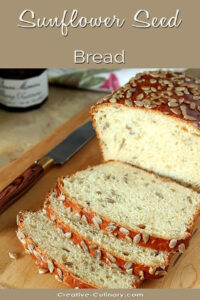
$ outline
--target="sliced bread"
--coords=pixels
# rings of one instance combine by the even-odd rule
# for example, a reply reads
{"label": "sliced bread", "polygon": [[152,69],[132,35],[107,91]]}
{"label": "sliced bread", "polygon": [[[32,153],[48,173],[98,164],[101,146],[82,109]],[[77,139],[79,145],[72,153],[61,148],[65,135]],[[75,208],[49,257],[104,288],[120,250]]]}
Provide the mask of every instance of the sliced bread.
{"label": "sliced bread", "polygon": [[129,275],[117,268],[115,269],[97,259],[93,258],[87,251],[83,251],[82,248],[66,238],[61,229],[55,227],[43,213],[42,210],[38,212],[21,212],[18,218],[18,228],[17,235],[27,252],[29,252],[34,258],[39,266],[44,269],[48,269],[50,273],[56,273],[55,277],[60,281],[62,281],[72,288],[134,288],[138,286],[141,281],[136,277],[132,275]]}
{"label": "sliced bread", "polygon": [[87,250],[92,256],[100,258],[103,262],[115,267],[117,266],[127,273],[137,276],[142,279],[145,278],[151,278],[149,279],[159,278],[165,275],[168,267],[170,254],[166,252],[161,252],[152,249],[141,247],[133,243],[131,239],[126,241],[122,239],[118,239],[111,234],[109,234],[90,225],[87,221],[87,217],[80,218],[80,215],[75,215],[70,211],[70,207],[68,208],[63,205],[62,196],[60,201],[56,198],[56,194],[53,192],[47,195],[44,205],[46,214],[51,221],[55,223],[56,226],[62,229],[66,237],[72,240],[75,244],[79,244],[82,248]]}
{"label": "sliced bread", "polygon": [[152,248],[161,251],[167,251],[171,252],[176,250],[183,252],[188,243],[194,225],[194,221],[199,213],[200,207],[200,195],[196,192],[171,181],[121,162],[107,162],[107,163],[95,166],[79,172],[73,175],[59,179],[57,185],[57,196],[65,197],[63,202],[66,207],[71,207],[73,213],[81,216],[85,215],[89,223],[98,228],[113,234],[117,237],[127,239],[127,237],[131,238],[135,244],[142,246]]}
{"label": "sliced bread", "polygon": [[91,115],[99,140],[103,155],[105,161],[112,160],[118,160],[126,162],[154,172],[163,176],[172,178],[183,183],[191,185],[195,188],[200,188],[200,169],[198,165],[200,157],[200,80],[187,76],[183,73],[179,73],[167,71],[155,71],[142,73],[131,79],[129,83],[115,91],[98,102],[91,110]]}

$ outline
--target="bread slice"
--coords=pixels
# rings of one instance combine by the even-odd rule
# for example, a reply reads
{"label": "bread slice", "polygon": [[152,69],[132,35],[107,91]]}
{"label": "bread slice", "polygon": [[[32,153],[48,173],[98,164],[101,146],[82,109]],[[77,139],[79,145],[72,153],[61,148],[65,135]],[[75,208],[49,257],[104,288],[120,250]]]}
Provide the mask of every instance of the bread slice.
{"label": "bread slice", "polygon": [[91,110],[91,115],[99,140],[103,155],[105,161],[112,160],[118,160],[132,164],[166,177],[169,177],[198,189],[200,188],[200,169],[198,165],[200,157],[200,80],[186,76],[182,73],[175,73],[167,71],[157,71],[139,74],[127,84],[101,100]]}
{"label": "bread slice", "polygon": [[132,275],[129,275],[116,268],[112,268],[99,260],[92,257],[87,251],[83,251],[80,246],[75,245],[74,243],[66,238],[61,229],[55,227],[41,211],[35,213],[31,212],[25,212],[20,214],[18,218],[18,228],[17,235],[24,248],[33,256],[37,263],[41,268],[48,269],[50,273],[55,273],[58,280],[63,282],[74,288],[134,288],[138,286],[141,281],[136,277]]}
{"label": "bread slice", "polygon": [[73,213],[87,216],[89,224],[113,234],[119,238],[132,238],[133,242],[141,246],[152,248],[161,251],[167,251],[171,252],[177,250],[183,252],[188,243],[194,225],[194,221],[199,213],[200,207],[200,195],[191,189],[182,186],[172,181],[164,179],[156,175],[121,162],[109,162],[86,169],[70,176],[59,179],[57,185],[57,195],[62,194],[65,200],[63,202],[66,207],[71,207]]}
{"label": "bread slice", "polygon": [[88,224],[86,216],[81,219],[79,216],[73,214],[70,210],[63,205],[63,201],[56,198],[56,194],[53,192],[47,195],[44,206],[48,217],[58,227],[62,229],[68,238],[72,240],[75,244],[79,244],[82,248],[86,248],[92,256],[100,258],[103,262],[115,267],[118,266],[125,272],[132,274],[141,278],[148,278],[150,279],[159,278],[165,275],[169,264],[169,259],[170,255],[166,252],[161,252],[136,245],[131,241],[127,240],[118,239],[111,234],[106,233],[102,230],[97,229]]}

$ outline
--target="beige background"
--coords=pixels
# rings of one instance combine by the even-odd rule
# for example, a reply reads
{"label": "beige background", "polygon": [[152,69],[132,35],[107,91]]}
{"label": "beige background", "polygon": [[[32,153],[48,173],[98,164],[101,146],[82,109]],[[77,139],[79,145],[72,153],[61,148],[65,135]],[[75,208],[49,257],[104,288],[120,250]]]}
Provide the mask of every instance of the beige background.
{"label": "beige background", "polygon": [[[124,1],[108,0],[95,1],[89,0],[80,1],[67,0],[52,1],[44,0],[33,0],[35,1],[20,0],[16,1],[13,10],[13,0],[1,0],[0,19],[1,48],[0,53],[0,67],[34,67],[38,66],[43,67],[74,67],[73,58],[73,51],[76,49],[83,49],[89,52],[110,52],[115,53],[120,51],[124,48],[126,51],[126,67],[199,67],[200,63],[199,56],[200,52],[199,29],[199,21],[200,1],[196,0],[185,1],[179,0],[168,1],[152,0],[142,0],[138,1],[128,0]],[[25,9],[32,9],[36,14],[36,18],[45,16],[48,18],[57,16],[61,17],[64,9],[71,10],[78,7],[80,16],[94,17],[103,16],[101,17],[111,16],[115,14],[121,18],[126,17],[126,25],[122,28],[102,29],[93,29],[89,28],[81,29],[76,29],[70,28],[70,32],[68,37],[62,37],[59,28],[24,29],[17,27],[19,15]],[[175,14],[176,9],[180,8],[180,15],[183,20],[182,24],[179,28],[139,29],[131,27],[133,14],[138,10],[143,8],[149,10],[151,16],[163,17],[164,16],[169,17]],[[101,68],[102,64],[98,65],[90,63],[89,67]],[[105,67],[124,67],[124,65],[102,65]],[[77,65],[80,67],[88,67],[88,65]]]}

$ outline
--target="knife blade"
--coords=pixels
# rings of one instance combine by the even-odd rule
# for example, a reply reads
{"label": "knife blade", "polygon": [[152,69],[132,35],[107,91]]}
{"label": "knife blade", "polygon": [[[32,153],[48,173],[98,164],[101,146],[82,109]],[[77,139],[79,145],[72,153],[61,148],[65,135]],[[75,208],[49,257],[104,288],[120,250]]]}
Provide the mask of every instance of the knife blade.
{"label": "knife blade", "polygon": [[7,186],[0,192],[0,214],[9,206],[14,202],[30,188],[51,166],[58,164],[62,165],[72,157],[76,153],[91,139],[95,136],[95,132],[92,125],[92,121],[89,121],[80,127],[75,130],[69,135],[65,139],[49,152],[45,155],[36,161],[21,174],[16,178]]}

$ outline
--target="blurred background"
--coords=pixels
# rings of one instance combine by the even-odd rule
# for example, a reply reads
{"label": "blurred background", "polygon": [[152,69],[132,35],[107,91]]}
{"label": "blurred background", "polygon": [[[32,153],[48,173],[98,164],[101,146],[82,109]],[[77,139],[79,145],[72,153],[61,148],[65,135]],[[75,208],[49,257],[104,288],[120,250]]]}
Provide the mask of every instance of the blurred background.
{"label": "blurred background", "polygon": [[[0,69],[0,170],[10,162],[14,160],[41,140],[88,105],[90,105],[102,96],[126,83],[133,75],[146,69],[112,69],[108,70],[68,69]],[[186,73],[200,78],[200,69],[175,69],[187,72]]]}

